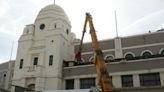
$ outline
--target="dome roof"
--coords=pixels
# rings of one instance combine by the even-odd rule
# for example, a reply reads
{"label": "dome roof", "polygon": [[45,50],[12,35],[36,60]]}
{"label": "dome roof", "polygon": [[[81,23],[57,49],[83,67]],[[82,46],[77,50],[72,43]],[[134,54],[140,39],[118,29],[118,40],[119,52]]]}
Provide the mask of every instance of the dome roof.
{"label": "dome roof", "polygon": [[55,4],[51,4],[53,5],[49,5],[41,9],[41,10],[38,15],[36,19],[36,21],[41,19],[46,18],[60,19],[67,21],[69,23],[70,22],[64,10],[59,6]]}

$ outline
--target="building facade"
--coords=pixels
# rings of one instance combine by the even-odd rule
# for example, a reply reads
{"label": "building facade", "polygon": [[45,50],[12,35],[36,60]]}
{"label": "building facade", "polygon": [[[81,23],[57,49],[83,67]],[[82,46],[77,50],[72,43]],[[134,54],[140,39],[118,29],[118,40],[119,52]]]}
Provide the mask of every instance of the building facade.
{"label": "building facade", "polygon": [[9,61],[5,63],[0,64],[0,90],[3,89],[4,90],[8,90],[8,92],[11,88],[11,84],[14,71],[14,67],[15,61],[11,61],[13,60]]}
{"label": "building facade", "polygon": [[14,88],[14,86],[17,87],[27,88],[32,89],[36,91],[49,90],[53,90],[62,89],[63,78],[62,69],[63,61],[66,60],[73,60],[74,56],[74,46],[73,42],[74,38],[75,35],[71,32],[71,27],[70,22],[67,16],[64,11],[60,6],[56,5],[49,5],[41,9],[41,10],[38,15],[34,23],[34,24],[27,25],[24,29],[22,36],[19,38],[17,55],[15,64],[13,80],[12,81],[12,85],[14,85],[12,89],[12,92],[17,92],[17,88]]}
{"label": "building facade", "polygon": [[[115,90],[119,90],[122,92],[163,92],[164,90],[164,61],[164,31],[163,29],[160,31],[140,35],[136,35],[127,37],[121,37],[113,39],[104,40],[100,41],[101,49],[102,49],[109,73],[111,80],[112,78],[113,85]],[[78,89],[89,88],[96,85],[96,73],[95,66],[92,62],[93,58],[93,53],[91,43],[85,43],[83,47],[82,59],[81,63],[65,62],[65,66],[63,71],[64,75],[66,89]],[[77,51],[79,46],[77,44],[75,47],[75,52]]]}
{"label": "building facade", "polygon": [[[19,40],[18,47],[17,55],[14,70],[14,75],[12,79],[12,92],[20,92],[16,90],[16,86],[31,89],[37,91],[49,90],[74,89],[87,89],[97,85],[95,67],[92,62],[93,58],[93,53],[91,43],[85,43],[83,47],[82,58],[82,62],[78,63],[74,61],[74,53],[78,51],[79,44],[76,39],[74,33],[71,32],[71,25],[69,20],[63,9],[57,5],[49,5],[41,9],[34,23],[26,26]],[[131,36],[127,37],[118,37],[113,39],[109,39],[100,41],[101,48],[104,54],[104,58],[106,62],[110,77],[113,83],[114,89],[119,90],[122,92],[163,92],[164,90],[164,31],[158,31],[160,32],[147,33],[147,34]]]}

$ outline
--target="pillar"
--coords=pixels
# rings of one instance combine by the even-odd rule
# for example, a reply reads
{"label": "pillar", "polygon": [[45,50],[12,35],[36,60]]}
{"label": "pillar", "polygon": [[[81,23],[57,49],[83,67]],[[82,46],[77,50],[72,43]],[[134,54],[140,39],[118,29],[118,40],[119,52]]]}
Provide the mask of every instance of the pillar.
{"label": "pillar", "polygon": [[161,86],[164,86],[164,72],[160,72],[160,76]]}
{"label": "pillar", "polygon": [[80,89],[80,79],[79,78],[75,78],[74,81],[74,89]]}
{"label": "pillar", "polygon": [[121,88],[122,86],[121,79],[120,75],[116,75],[112,76],[112,81],[115,88]]}
{"label": "pillar", "polygon": [[133,77],[133,86],[136,87],[140,87],[140,82],[139,75],[138,74],[134,74]]}
{"label": "pillar", "polygon": [[115,58],[123,58],[123,55],[121,42],[121,38],[116,38],[114,39],[115,45]]}

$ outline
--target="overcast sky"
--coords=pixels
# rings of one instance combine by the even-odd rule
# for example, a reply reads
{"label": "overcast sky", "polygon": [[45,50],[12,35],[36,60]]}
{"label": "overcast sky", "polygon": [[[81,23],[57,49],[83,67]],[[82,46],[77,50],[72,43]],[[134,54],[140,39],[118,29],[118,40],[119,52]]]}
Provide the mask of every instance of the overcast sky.
{"label": "overcast sky", "polygon": [[[72,32],[76,33],[77,38],[80,38],[84,22],[85,16],[85,12],[90,12],[93,18],[93,20],[98,37],[99,40],[112,38],[116,37],[114,11],[115,10],[117,11],[118,35],[121,37],[131,35],[141,34],[146,33],[150,30],[153,32],[158,29],[164,28],[164,0],[56,0],[55,3],[63,8],[68,16],[72,26]],[[8,61],[10,58],[12,43],[14,40],[14,47],[13,52],[12,59],[15,59],[16,55],[17,43],[18,38],[19,38],[23,31],[23,28],[28,24],[33,24],[38,13],[41,9],[50,4],[54,4],[54,0],[0,0],[0,55],[0,63]],[[88,34],[85,39],[85,41],[90,41],[90,38]]]}

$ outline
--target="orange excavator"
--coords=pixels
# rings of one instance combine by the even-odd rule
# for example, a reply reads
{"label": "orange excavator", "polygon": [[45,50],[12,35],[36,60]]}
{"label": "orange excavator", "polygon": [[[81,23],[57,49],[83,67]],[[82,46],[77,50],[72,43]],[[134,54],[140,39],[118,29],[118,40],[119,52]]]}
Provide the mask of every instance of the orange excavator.
{"label": "orange excavator", "polygon": [[102,50],[101,50],[99,42],[98,42],[94,26],[92,21],[92,17],[91,17],[90,13],[86,13],[86,17],[83,30],[82,36],[80,44],[79,49],[75,57],[77,61],[80,61],[81,59],[81,54],[83,45],[83,41],[86,30],[87,23],[89,23],[90,33],[92,41],[92,45],[94,56],[93,64],[94,63],[96,67],[97,78],[98,80],[98,85],[101,89],[102,92],[113,92],[112,87],[112,82],[109,76],[109,74],[107,70],[107,67],[105,63],[105,59],[104,61]]}

